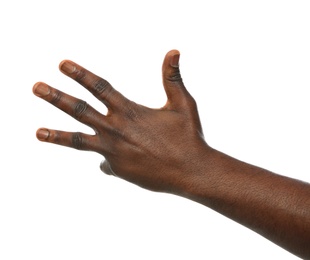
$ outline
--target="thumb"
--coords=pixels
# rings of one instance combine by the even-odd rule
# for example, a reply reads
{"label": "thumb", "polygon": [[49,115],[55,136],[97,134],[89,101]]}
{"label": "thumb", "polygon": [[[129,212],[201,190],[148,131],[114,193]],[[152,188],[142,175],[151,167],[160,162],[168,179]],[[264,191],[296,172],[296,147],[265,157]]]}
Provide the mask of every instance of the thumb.
{"label": "thumb", "polygon": [[176,106],[178,107],[184,103],[189,95],[183,83],[179,68],[179,64],[180,52],[177,50],[171,50],[165,56],[162,68],[163,85],[168,99],[166,106],[170,107],[171,106],[175,107]]}

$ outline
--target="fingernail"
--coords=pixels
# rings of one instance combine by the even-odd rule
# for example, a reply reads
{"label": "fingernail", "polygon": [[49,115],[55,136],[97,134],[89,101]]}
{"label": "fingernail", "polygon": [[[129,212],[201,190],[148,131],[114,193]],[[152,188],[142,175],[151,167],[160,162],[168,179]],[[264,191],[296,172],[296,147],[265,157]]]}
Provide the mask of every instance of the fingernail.
{"label": "fingernail", "polygon": [[178,67],[179,66],[179,62],[180,54],[175,54],[175,55],[171,57],[170,64],[172,67]]}
{"label": "fingernail", "polygon": [[39,129],[36,134],[37,138],[42,141],[42,140],[46,140],[49,136],[50,134],[48,130],[46,129]]}
{"label": "fingernail", "polygon": [[71,74],[76,71],[76,67],[70,62],[66,61],[63,61],[60,65],[60,70],[68,74]]}
{"label": "fingernail", "polygon": [[50,92],[50,87],[47,85],[43,83],[38,83],[34,86],[33,90],[34,94],[35,94],[40,97],[42,97],[48,95]]}

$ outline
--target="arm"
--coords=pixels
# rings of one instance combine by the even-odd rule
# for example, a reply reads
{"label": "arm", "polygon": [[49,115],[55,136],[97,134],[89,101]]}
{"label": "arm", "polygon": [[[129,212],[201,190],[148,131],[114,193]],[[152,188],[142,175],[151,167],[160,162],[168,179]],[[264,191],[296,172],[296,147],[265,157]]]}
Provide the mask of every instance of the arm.
{"label": "arm", "polygon": [[37,131],[37,138],[41,141],[62,145],[82,150],[94,151],[103,155],[105,159],[100,166],[105,173],[119,177],[150,190],[170,193],[184,197],[200,203],[226,216],[251,229],[289,251],[305,259],[310,259],[310,185],[306,183],[275,174],[255,166],[239,161],[212,148],[205,142],[195,101],[187,91],[182,81],[179,70],[179,52],[174,50],[167,53],[163,63],[163,83],[167,96],[167,102],[161,109],[152,109],[135,103],[129,100],[111,86],[110,83],[71,61],[63,61],[60,65],[60,70],[86,88],[108,108],[108,112],[105,116],[83,101],[68,95],[42,82],[35,84],[33,91],[35,95],[42,98],[93,129],[95,134],[72,133],[42,128]]}

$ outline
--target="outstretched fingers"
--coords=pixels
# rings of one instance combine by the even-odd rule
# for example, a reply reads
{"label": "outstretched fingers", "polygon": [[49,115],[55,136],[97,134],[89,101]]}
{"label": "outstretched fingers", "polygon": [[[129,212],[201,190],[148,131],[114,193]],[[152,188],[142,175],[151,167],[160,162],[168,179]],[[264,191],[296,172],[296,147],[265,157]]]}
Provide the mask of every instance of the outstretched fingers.
{"label": "outstretched fingers", "polygon": [[123,95],[114,89],[109,82],[102,78],[89,71],[81,66],[69,60],[65,60],[60,63],[59,68],[64,74],[73,79],[77,82],[83,86],[88,90],[97,98],[107,106],[110,111],[117,108],[119,106],[121,106],[126,99]]}
{"label": "outstretched fingers", "polygon": [[33,89],[33,93],[37,96],[43,99],[68,114],[77,120],[89,126],[94,129],[95,132],[98,127],[98,124],[103,125],[105,121],[105,116],[100,113],[84,101],[76,98],[58,90],[42,82],[39,82],[34,85]]}
{"label": "outstretched fingers", "polygon": [[100,148],[102,151],[102,147],[98,147],[98,144],[97,135],[90,135],[78,132],[72,133],[74,132],[68,132],[62,131],[43,128],[41,128],[36,131],[36,136],[40,141],[47,142],[64,146],[72,148],[79,150],[94,151],[98,151]]}

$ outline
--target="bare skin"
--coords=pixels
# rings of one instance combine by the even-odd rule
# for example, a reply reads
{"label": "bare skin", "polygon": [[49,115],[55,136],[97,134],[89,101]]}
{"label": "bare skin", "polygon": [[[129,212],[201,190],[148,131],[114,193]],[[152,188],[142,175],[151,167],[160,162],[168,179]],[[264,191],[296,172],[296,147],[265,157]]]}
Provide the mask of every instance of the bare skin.
{"label": "bare skin", "polygon": [[167,103],[161,109],[152,109],[135,103],[127,99],[107,82],[74,62],[66,60],[60,63],[60,71],[86,88],[108,108],[108,113],[103,115],[81,100],[66,94],[40,81],[33,86],[33,93],[94,130],[95,134],[73,133],[41,128],[36,133],[38,140],[70,147],[81,150],[94,151],[103,155],[105,159],[100,165],[102,172],[119,177],[153,191],[172,193],[200,203],[220,213],[249,228],[292,253],[304,259],[310,259],[310,184],[279,175],[258,167],[239,161],[210,147],[205,141],[195,101],[183,84],[179,69],[179,51],[173,50],[167,53],[163,63],[163,83],[167,96]]}

